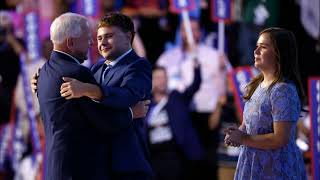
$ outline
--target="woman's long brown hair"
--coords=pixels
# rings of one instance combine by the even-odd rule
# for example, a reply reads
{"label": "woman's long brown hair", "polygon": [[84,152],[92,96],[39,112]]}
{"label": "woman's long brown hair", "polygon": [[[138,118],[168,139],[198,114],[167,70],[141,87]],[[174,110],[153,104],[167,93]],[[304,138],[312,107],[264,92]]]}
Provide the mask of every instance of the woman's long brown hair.
{"label": "woman's long brown hair", "polygon": [[[300,101],[302,105],[306,103],[305,100],[305,94],[302,85],[298,65],[298,58],[296,40],[294,34],[290,31],[280,28],[271,27],[273,28],[268,28],[260,32],[259,36],[267,32],[270,36],[273,47],[276,53],[277,63],[276,75],[275,73],[276,78],[271,84],[267,90],[271,90],[274,85],[279,82],[289,81],[294,83],[297,89]],[[242,97],[246,100],[249,100],[254,92],[258,86],[263,80],[263,75],[260,73],[259,75],[252,79],[246,87],[246,94]]]}

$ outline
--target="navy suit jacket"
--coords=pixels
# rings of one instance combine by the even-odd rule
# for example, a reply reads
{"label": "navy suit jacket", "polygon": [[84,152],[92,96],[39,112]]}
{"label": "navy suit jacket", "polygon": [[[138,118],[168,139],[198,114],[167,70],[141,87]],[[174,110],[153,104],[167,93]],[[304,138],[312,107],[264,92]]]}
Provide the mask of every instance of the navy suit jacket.
{"label": "navy suit jacket", "polygon": [[[100,84],[103,90],[104,96],[103,100],[101,102],[102,105],[118,108],[125,108],[133,106],[139,101],[150,98],[152,85],[152,70],[151,66],[147,60],[140,57],[133,50],[128,54],[109,70],[105,77],[104,81]],[[148,151],[146,137],[146,128],[142,119],[132,121],[132,126],[112,136],[112,171],[119,173],[142,172],[152,175],[152,172],[148,157]],[[99,81],[101,77],[104,60],[101,60],[94,65],[91,69],[96,80]]]}
{"label": "navy suit jacket", "polygon": [[94,179],[99,180],[104,179],[108,179],[111,167],[110,146],[110,139],[113,134],[126,129],[131,126],[131,114],[128,108],[108,108],[85,97],[76,99],[66,100],[60,95],[60,87],[63,82],[62,77],[71,77],[87,83],[97,84],[89,69],[76,63],[72,58],[62,53],[53,51],[50,58],[41,69],[38,81],[38,98],[45,131],[46,143],[45,168],[45,180]]}

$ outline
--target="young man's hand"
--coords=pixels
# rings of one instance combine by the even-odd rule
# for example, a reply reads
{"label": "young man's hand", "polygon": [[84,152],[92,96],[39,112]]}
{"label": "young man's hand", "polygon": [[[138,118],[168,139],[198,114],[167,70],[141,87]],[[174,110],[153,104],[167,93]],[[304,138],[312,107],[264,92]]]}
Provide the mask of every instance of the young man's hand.
{"label": "young man's hand", "polygon": [[146,100],[144,101],[140,101],[132,107],[131,107],[133,115],[133,119],[142,118],[144,118],[146,115],[149,109],[149,106],[151,102],[150,100]]}
{"label": "young man's hand", "polygon": [[38,68],[38,71],[34,74],[33,75],[31,81],[30,79],[31,89],[34,94],[37,93],[37,83],[39,76],[40,68]]}

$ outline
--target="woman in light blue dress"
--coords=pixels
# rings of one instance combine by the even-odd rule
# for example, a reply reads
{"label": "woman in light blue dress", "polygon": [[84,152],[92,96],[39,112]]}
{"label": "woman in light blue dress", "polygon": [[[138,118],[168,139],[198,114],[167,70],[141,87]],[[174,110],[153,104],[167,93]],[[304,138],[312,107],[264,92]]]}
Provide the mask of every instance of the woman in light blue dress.
{"label": "woman in light blue dress", "polygon": [[287,30],[279,28],[269,28],[262,31],[257,42],[257,46],[254,52],[255,63],[255,67],[261,71],[261,74],[254,78],[247,86],[244,98],[246,102],[244,109],[243,122],[239,128],[234,128],[230,127],[226,131],[225,144],[233,146],[240,146],[241,149],[235,175],[235,180],[306,180],[306,173],[302,155],[295,143],[296,127],[300,112],[302,103],[304,103],[304,94],[299,76],[296,43],[293,33]]}

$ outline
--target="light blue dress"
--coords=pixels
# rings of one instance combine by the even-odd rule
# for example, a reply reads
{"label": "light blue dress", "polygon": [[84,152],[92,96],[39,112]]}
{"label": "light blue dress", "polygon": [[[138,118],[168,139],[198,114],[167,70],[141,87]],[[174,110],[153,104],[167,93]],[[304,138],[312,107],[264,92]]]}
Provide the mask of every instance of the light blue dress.
{"label": "light blue dress", "polygon": [[290,83],[276,83],[269,92],[268,88],[263,88],[259,85],[252,96],[250,100],[246,102],[244,109],[244,120],[246,129],[246,133],[252,135],[273,133],[273,122],[282,121],[292,121],[295,125],[291,130],[290,134],[291,136],[288,144],[278,149],[269,150],[265,150],[247,147],[248,146],[241,146],[235,177],[236,180],[306,180],[306,172],[302,155],[295,142],[296,126],[300,113],[300,107],[301,107],[297,91],[294,85]]}

